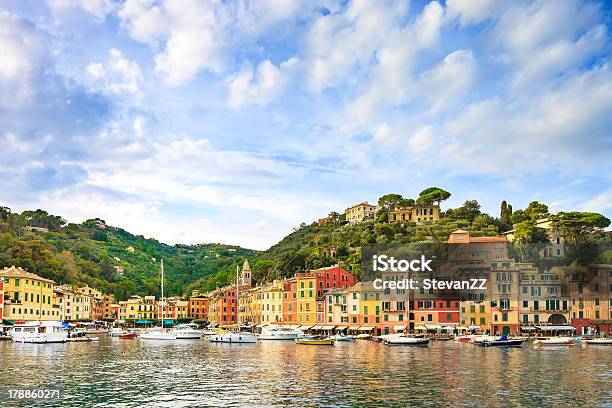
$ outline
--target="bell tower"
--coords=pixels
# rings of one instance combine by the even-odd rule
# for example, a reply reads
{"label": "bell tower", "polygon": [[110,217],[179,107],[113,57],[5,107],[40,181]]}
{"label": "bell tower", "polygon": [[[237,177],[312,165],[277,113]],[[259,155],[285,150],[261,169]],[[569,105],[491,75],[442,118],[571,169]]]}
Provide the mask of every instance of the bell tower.
{"label": "bell tower", "polygon": [[252,282],[251,273],[251,268],[248,259],[244,262],[241,272],[240,277],[240,286],[251,286]]}

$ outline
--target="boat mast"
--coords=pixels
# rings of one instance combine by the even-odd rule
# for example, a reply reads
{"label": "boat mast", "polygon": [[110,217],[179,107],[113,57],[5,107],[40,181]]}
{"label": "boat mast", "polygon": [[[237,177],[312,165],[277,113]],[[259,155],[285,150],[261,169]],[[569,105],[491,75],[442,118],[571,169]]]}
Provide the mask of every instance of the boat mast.
{"label": "boat mast", "polygon": [[162,330],[164,326],[165,313],[164,308],[165,310],[164,297],[164,276],[163,257],[161,260],[161,297],[162,313],[161,326]]}

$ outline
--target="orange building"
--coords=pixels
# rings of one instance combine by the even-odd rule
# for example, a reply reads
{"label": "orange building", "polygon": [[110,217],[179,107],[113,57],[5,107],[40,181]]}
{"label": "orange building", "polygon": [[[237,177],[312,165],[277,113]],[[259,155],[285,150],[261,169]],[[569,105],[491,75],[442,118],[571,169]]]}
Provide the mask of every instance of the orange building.
{"label": "orange building", "polygon": [[283,281],[282,302],[282,319],[283,323],[293,324],[297,323],[297,278],[293,277]]}
{"label": "orange building", "polygon": [[188,313],[189,317],[199,320],[203,320],[208,319],[208,305],[209,299],[204,296],[199,296],[195,297],[191,297],[189,300],[189,309]]}
{"label": "orange building", "polygon": [[3,316],[4,298],[4,284],[1,280],[0,283],[0,322],[2,322]]}

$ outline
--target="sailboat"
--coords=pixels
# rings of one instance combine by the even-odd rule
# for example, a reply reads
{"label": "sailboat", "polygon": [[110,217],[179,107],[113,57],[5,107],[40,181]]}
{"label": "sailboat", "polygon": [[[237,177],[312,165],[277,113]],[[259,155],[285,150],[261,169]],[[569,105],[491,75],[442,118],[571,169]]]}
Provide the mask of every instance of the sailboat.
{"label": "sailboat", "polygon": [[161,260],[161,300],[162,310],[161,323],[161,327],[150,328],[144,331],[140,336],[141,339],[150,340],[175,340],[176,338],[175,334],[171,331],[164,328],[165,313],[165,309],[164,284],[164,276],[163,257]]}
{"label": "sailboat", "polygon": [[257,343],[257,337],[253,334],[248,332],[244,332],[240,331],[239,314],[239,268],[237,265],[236,288],[236,326],[238,331],[234,332],[223,330],[221,330],[215,334],[209,337],[210,342],[239,344],[242,343]]}

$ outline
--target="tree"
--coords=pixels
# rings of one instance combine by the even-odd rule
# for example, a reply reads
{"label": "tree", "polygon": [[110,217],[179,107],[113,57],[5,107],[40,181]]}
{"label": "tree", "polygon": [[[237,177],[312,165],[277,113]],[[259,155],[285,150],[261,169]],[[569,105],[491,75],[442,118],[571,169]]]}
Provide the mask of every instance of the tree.
{"label": "tree", "polygon": [[418,204],[424,204],[431,205],[435,202],[439,206],[441,202],[448,199],[451,195],[451,193],[438,187],[429,187],[421,192],[416,202]]}
{"label": "tree", "polygon": [[501,204],[500,214],[500,218],[502,222],[511,224],[512,209],[512,206],[507,204],[508,203],[504,200]]}
{"label": "tree", "polygon": [[536,221],[545,217],[549,215],[548,206],[537,201],[531,201],[524,212],[531,220]]}
{"label": "tree", "polygon": [[381,196],[378,200],[378,205],[387,210],[391,207],[398,204],[403,200],[402,195],[393,193],[389,194],[388,194]]}
{"label": "tree", "polygon": [[610,225],[611,221],[606,217],[598,213],[586,212],[561,212],[555,215],[555,220],[553,224],[564,235],[566,243],[577,245],[581,244],[588,236],[596,232],[599,232]]}
{"label": "tree", "polygon": [[513,212],[511,217],[512,223],[513,224],[515,225],[528,220],[531,218],[522,210],[520,209]]}
{"label": "tree", "polygon": [[8,207],[0,206],[0,220],[5,221],[5,222],[9,220],[8,219],[11,213],[11,209]]}
{"label": "tree", "polygon": [[475,200],[466,200],[462,206],[458,208],[451,211],[447,211],[447,216],[464,219],[471,221],[473,221],[475,217],[482,213],[480,211],[481,205]]}
{"label": "tree", "polygon": [[513,246],[522,261],[538,262],[541,250],[549,244],[549,238],[546,231],[542,228],[537,228],[535,220],[526,220],[515,225],[514,239]]}
{"label": "tree", "polygon": [[404,198],[397,204],[400,206],[411,206],[415,205],[415,200],[411,198]]}

